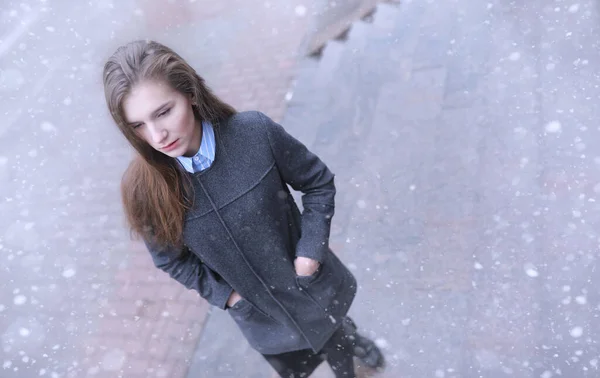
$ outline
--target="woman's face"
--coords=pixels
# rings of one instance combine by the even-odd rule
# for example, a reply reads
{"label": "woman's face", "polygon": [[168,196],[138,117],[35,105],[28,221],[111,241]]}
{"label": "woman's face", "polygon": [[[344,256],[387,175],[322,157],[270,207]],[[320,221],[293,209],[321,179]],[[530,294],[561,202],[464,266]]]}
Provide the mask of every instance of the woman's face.
{"label": "woman's face", "polygon": [[191,98],[179,92],[166,83],[159,81],[146,80],[139,83],[133,87],[131,91],[123,100],[123,108],[126,122],[128,126],[133,128],[137,135],[158,151],[171,157],[186,156],[192,156],[196,154],[200,146],[201,130],[199,121],[194,117]]}

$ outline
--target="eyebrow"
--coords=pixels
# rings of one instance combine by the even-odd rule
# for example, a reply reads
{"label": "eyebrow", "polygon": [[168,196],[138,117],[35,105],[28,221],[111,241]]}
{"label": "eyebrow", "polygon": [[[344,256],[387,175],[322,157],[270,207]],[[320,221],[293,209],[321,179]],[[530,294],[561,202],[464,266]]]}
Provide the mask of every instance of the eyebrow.
{"label": "eyebrow", "polygon": [[[166,108],[172,105],[172,101],[170,101],[165,103],[164,103],[151,113],[151,118],[156,118],[158,114]],[[144,122],[128,122],[128,125],[132,126],[135,125],[143,123]]]}

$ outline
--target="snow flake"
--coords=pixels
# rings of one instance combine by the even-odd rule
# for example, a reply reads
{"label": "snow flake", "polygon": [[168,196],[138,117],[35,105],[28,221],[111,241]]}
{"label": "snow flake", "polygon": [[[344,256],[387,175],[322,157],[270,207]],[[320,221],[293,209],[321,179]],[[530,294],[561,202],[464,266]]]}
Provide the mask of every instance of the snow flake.
{"label": "snow flake", "polygon": [[509,59],[512,61],[516,61],[520,59],[521,55],[519,52],[513,52],[509,55]]}
{"label": "snow flake", "polygon": [[57,130],[55,126],[51,123],[46,121],[41,124],[41,129],[46,132],[54,132]]}
{"label": "snow flake", "polygon": [[535,266],[532,266],[534,265],[530,263],[526,263],[524,269],[525,267],[525,273],[530,277],[534,278],[540,275],[537,270]]}
{"label": "snow flake", "polygon": [[570,335],[575,338],[578,338],[582,336],[583,334],[583,328],[579,326],[576,326],[570,330]]}
{"label": "snow flake", "polygon": [[535,239],[534,236],[528,233],[523,233],[522,236],[523,240],[528,243],[532,243]]}
{"label": "snow flake", "polygon": [[382,349],[387,349],[389,348],[389,344],[388,341],[382,338],[378,338],[374,341],[377,346]]}
{"label": "snow flake", "polygon": [[568,9],[568,10],[570,13],[574,13],[578,12],[579,8],[580,5],[576,3],[576,4],[571,5]]}
{"label": "snow flake", "polygon": [[22,305],[26,303],[27,299],[24,295],[19,295],[15,296],[13,301],[15,305]]}
{"label": "snow flake", "polygon": [[474,268],[477,270],[479,270],[483,269],[483,267],[479,262],[475,262],[474,264]]}
{"label": "snow flake", "polygon": [[297,16],[301,17],[305,16],[307,12],[307,8],[303,5],[299,5],[297,6],[296,6],[294,11]]}
{"label": "snow flake", "polygon": [[556,120],[548,122],[545,127],[546,132],[551,133],[557,133],[561,131],[562,129],[561,124],[559,121]]}
{"label": "snow flake", "polygon": [[54,32],[55,30],[55,28],[51,26],[47,26],[46,29],[48,32]]}
{"label": "snow flake", "polygon": [[63,104],[67,106],[71,105],[72,101],[71,97],[65,97],[67,98],[63,99]]}
{"label": "snow flake", "polygon": [[582,296],[577,296],[575,299],[577,303],[581,305],[585,305],[587,302],[587,298],[585,296],[581,295]]}
{"label": "snow flake", "polygon": [[19,333],[22,337],[26,337],[30,335],[31,333],[31,331],[29,329],[25,328],[21,328],[19,329]]}
{"label": "snow flake", "polygon": [[523,127],[519,126],[520,127],[515,127],[513,131],[520,136],[526,135],[527,131],[528,130]]}
{"label": "snow flake", "polygon": [[65,278],[70,278],[74,276],[76,272],[75,269],[71,268],[70,268],[63,270],[62,276]]}

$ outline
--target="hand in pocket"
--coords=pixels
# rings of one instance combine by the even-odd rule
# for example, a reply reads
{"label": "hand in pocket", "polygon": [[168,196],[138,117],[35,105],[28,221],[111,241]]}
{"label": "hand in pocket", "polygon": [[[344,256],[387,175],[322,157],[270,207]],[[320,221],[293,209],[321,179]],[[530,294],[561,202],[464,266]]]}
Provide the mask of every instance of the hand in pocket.
{"label": "hand in pocket", "polygon": [[314,274],[318,269],[321,264],[317,261],[309,258],[303,257],[297,257],[294,262],[296,274],[299,276],[310,276]]}
{"label": "hand in pocket", "polygon": [[235,291],[233,291],[230,296],[227,302],[227,306],[230,308],[234,306],[237,302],[238,302],[243,298]]}

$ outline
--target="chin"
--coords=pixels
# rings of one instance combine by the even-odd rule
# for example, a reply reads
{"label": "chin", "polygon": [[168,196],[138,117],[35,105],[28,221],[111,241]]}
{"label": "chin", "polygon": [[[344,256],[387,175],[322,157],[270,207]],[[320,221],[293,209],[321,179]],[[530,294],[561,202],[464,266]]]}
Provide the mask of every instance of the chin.
{"label": "chin", "polygon": [[157,150],[160,152],[165,155],[170,157],[175,158],[182,156],[184,153],[182,149],[180,148],[174,150],[166,152],[161,150]]}

